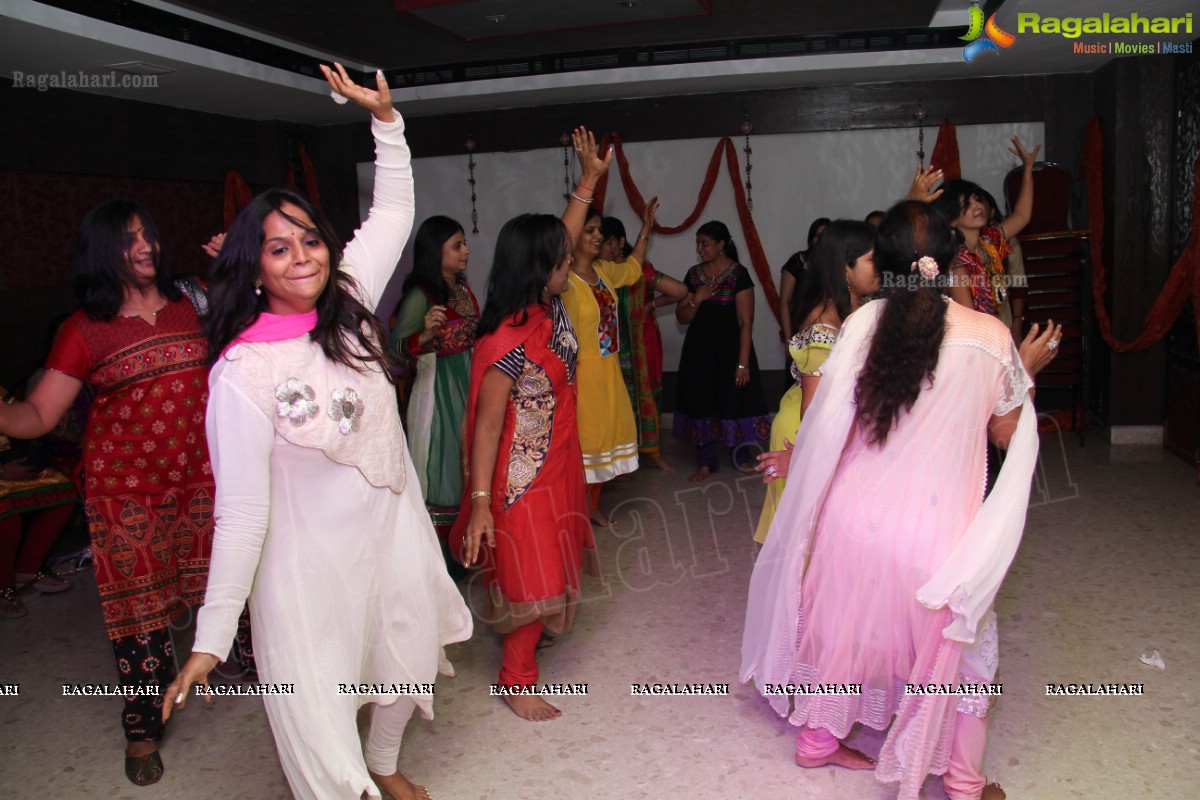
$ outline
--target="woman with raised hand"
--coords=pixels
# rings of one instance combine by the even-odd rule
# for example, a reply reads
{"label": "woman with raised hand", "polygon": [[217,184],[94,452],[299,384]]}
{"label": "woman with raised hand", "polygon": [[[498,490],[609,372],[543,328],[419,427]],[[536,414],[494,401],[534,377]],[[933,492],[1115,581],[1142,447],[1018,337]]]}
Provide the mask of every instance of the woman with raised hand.
{"label": "woman with raised hand", "polygon": [[948,181],[942,185],[940,197],[932,204],[950,223],[955,232],[958,245],[950,271],[950,298],[979,312],[1000,316],[1007,301],[1008,279],[1005,275],[1005,260],[1013,251],[1008,241],[1018,236],[1031,219],[1033,207],[1033,169],[1041,145],[1028,152],[1022,145],[1018,136],[1014,136],[1009,151],[1021,160],[1023,168],[1022,182],[1012,214],[994,226],[991,221],[991,210],[986,200],[987,193],[975,183],[960,179]]}
{"label": "woman with raised hand", "polygon": [[[412,227],[413,188],[409,151],[382,72],[374,89],[356,86],[339,65],[322,69],[333,90],[371,111],[377,153],[374,196],[368,218],[344,251],[331,228],[302,196],[280,188],[263,193],[241,212],[228,231],[212,273],[210,348],[219,360],[212,368],[207,426],[217,485],[217,519],[211,576],[192,655],[168,691],[164,717],[185,706],[192,683],[207,684],[207,675],[230,648],[240,607],[249,597],[259,674],[266,683],[293,685],[294,692],[263,697],[291,793],[300,798],[429,797],[396,769],[402,734],[415,707],[430,718],[441,645],[470,637],[471,617],[444,566],[399,421],[384,331],[373,313]],[[355,723],[359,707],[375,704],[364,748]],[[380,691],[395,684],[404,692]]]}
{"label": "woman with raised hand", "polygon": [[535,694],[522,692],[538,681],[537,650],[552,645],[570,627],[582,588],[582,573],[600,574],[589,517],[579,427],[576,422],[576,370],[580,347],[561,296],[568,291],[573,246],[582,230],[595,181],[607,170],[612,154],[599,159],[592,134],[581,127],[572,136],[584,171],[561,221],[550,215],[525,214],[508,221],[499,234],[473,360],[467,419],[468,483],[459,520],[452,535],[452,547],[468,566],[479,564],[489,606],[481,613],[504,639],[498,682],[508,706],[523,719],[546,722],[560,716],[560,710]]}
{"label": "woman with raised hand", "polygon": [[[202,287],[194,280],[175,280],[167,266],[154,222],[141,206],[126,200],[111,200],[92,209],[82,221],[73,265],[76,312],[62,324],[46,363],[46,373],[25,402],[0,405],[0,434],[23,439],[38,438],[53,429],[88,383],[97,390],[84,434],[84,499],[104,626],[113,648],[120,683],[127,687],[164,686],[176,678],[171,625],[202,602],[208,570],[213,520],[213,482],[203,426],[207,396],[208,348],[199,320],[207,306]],[[155,784],[165,771],[157,746],[165,731],[160,695],[130,691],[120,712],[126,740],[124,771],[135,785]]]}
{"label": "woman with raised hand", "polygon": [[879,290],[880,282],[874,261],[875,228],[865,222],[838,219],[828,225],[809,257],[807,270],[790,310],[792,326],[797,332],[788,343],[793,384],[781,399],[779,411],[772,421],[770,451],[760,456],[758,469],[768,483],[766,497],[754,539],[760,544],[765,541],[788,474],[791,444],[821,380],[822,367],[846,318],[864,303],[864,299]]}
{"label": "woman with raised hand", "polygon": [[[564,305],[580,343],[578,383],[580,399],[578,422],[593,522],[605,528],[612,522],[598,507],[602,484],[638,468],[638,433],[630,396],[625,387],[619,360],[620,340],[617,289],[634,285],[642,276],[642,267],[658,204],[654,197],[645,206],[639,239],[628,258],[618,262],[601,260],[600,255],[603,238],[600,213],[578,199],[580,189],[587,192],[590,187],[581,183],[563,215],[576,213],[574,206],[587,205],[584,225],[576,237],[568,289],[563,295]],[[597,157],[580,151],[580,159]]]}
{"label": "woman with raised hand", "polygon": [[[915,800],[928,774],[941,774],[950,800],[1001,800],[1004,790],[986,781],[982,767],[992,686],[998,658],[993,601],[1021,538],[1038,445],[1031,379],[1057,352],[1062,326],[1031,331],[1018,349],[1001,321],[948,300],[941,292],[955,250],[947,223],[923,202],[904,202],[891,209],[878,231],[874,254],[887,298],[866,304],[845,321],[791,455],[791,476],[751,578],[742,651],[741,680],[754,680],[775,711],[799,728],[794,757],[798,766],[875,770],[875,780],[900,783],[899,800]],[[857,723],[889,732],[877,761],[841,743]],[[986,440],[1009,450],[993,492],[983,501]],[[797,694],[775,688],[835,683],[848,688],[843,694]],[[956,686],[956,693],[908,693],[906,685]]]}

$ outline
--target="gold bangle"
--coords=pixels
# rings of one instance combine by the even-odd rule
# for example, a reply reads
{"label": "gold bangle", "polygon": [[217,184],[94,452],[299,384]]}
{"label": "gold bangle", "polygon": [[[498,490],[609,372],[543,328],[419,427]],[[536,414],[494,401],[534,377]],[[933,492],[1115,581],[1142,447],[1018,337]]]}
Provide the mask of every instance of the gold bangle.
{"label": "gold bangle", "polygon": [[470,493],[470,499],[473,500],[481,497],[485,497],[490,500],[492,498],[492,494],[490,491],[482,490],[477,490]]}

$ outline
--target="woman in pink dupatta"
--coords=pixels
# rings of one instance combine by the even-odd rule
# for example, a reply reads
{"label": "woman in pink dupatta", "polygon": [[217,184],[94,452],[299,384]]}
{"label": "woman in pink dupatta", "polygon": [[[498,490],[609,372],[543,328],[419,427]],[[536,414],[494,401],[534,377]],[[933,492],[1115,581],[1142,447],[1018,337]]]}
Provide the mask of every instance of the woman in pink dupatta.
{"label": "woman in pink dupatta", "polygon": [[[831,765],[873,770],[881,782],[899,782],[901,800],[915,799],[927,774],[944,774],[947,795],[954,800],[1003,798],[1003,789],[986,783],[982,768],[991,686],[997,663],[997,637],[992,602],[1020,541],[1037,447],[1031,379],[1055,354],[1062,327],[1030,332],[1018,350],[1000,321],[947,301],[940,292],[954,251],[947,222],[922,203],[906,202],[893,208],[879,230],[875,253],[889,299],[869,303],[849,317],[823,371],[824,378],[789,459],[794,468],[751,580],[744,637],[741,679],[754,681],[776,711],[800,728],[795,759],[804,768]],[[858,723],[889,732],[877,763],[840,743]],[[983,502],[987,439],[1010,450],[993,493]],[[942,684],[977,694],[905,694],[908,684]],[[836,684],[849,694],[803,694],[818,685]],[[778,461],[781,476],[790,464]]]}

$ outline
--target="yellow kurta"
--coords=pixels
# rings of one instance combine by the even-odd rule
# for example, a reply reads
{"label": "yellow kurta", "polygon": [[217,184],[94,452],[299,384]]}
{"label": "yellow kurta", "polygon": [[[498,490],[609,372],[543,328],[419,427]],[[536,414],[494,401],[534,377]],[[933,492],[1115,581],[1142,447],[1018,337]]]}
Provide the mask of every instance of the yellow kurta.
{"label": "yellow kurta", "polygon": [[[785,450],[784,439],[794,442],[800,422],[803,396],[800,380],[801,375],[816,376],[827,358],[837,335],[838,329],[818,322],[803,329],[789,341],[789,354],[793,361],[791,369],[795,382],[780,401],[779,411],[772,422],[770,441],[770,451]],[[754,538],[760,544],[764,543],[787,479],[781,478],[768,484],[763,508]]]}
{"label": "yellow kurta", "polygon": [[[593,264],[601,282],[594,288],[572,271],[568,289],[562,296],[579,344],[577,372],[579,435],[587,483],[601,483],[637,469],[638,453],[636,421],[620,368],[619,353],[616,288],[632,285],[642,277],[642,267],[636,259],[631,258],[619,263],[597,260]],[[595,291],[605,292],[611,300],[611,324],[602,324],[600,306]]]}

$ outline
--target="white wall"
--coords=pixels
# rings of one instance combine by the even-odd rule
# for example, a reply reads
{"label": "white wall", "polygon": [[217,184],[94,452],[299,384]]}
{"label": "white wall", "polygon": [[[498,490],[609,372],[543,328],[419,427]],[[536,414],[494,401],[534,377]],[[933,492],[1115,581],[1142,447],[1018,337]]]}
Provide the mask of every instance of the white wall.
{"label": "white wall", "polygon": [[[886,129],[751,137],[754,220],[777,283],[781,264],[801,246],[811,220],[820,216],[862,219],[871,209],[886,209],[906,192],[916,166],[916,129]],[[435,214],[446,214],[464,224],[472,251],[468,279],[483,299],[496,234],[507,220],[522,212],[562,213],[563,156],[561,147],[523,152],[478,154],[475,171],[480,234],[471,234],[467,155],[414,160],[418,221]],[[659,195],[659,223],[676,226],[692,211],[717,139],[631,143],[624,147],[634,180],[645,197]],[[1020,123],[1008,125],[958,126],[958,141],[964,176],[979,183],[1003,204],[1002,177],[1020,161],[1006,150],[1014,133],[1029,147],[1044,141],[1042,123]],[[695,261],[694,230],[671,236],[654,235],[648,256],[658,269],[680,278]],[[751,267],[735,208],[731,184],[723,161],[713,194],[696,225],[715,218],[728,224],[745,266]],[[772,369],[784,362],[776,324],[760,288],[756,290],[755,344],[761,366]],[[621,219],[632,236],[639,227],[613,165],[604,213]],[[667,371],[677,366],[684,329],[676,324],[671,309],[660,312]],[[398,299],[398,287],[412,260],[408,250],[380,310],[388,314]],[[361,210],[365,217],[372,181],[372,164],[358,164]],[[926,153],[933,151],[937,126],[926,128]],[[743,138],[736,137],[739,161],[744,170]],[[1038,158],[1053,159],[1045,151]]]}

